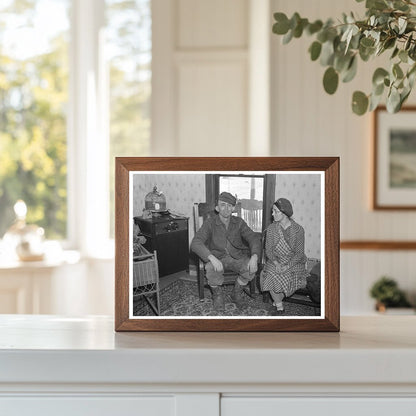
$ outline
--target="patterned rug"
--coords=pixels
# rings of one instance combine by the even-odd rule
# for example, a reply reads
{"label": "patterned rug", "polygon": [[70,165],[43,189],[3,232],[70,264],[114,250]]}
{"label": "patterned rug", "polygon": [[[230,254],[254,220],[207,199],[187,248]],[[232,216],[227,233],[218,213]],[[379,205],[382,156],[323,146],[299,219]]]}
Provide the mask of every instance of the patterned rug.
{"label": "patterned rug", "polygon": [[[197,290],[197,286],[195,282],[181,280],[177,280],[160,291],[160,300],[161,316],[267,316],[271,316],[275,309],[271,304],[263,303],[263,299],[261,294],[257,294],[252,298],[244,294],[245,304],[240,310],[231,300],[231,292],[233,287],[230,285],[224,286],[225,298],[225,311],[221,312],[214,311],[212,305],[212,296],[209,288],[205,287],[205,298],[200,302]],[[315,316],[315,311],[313,307],[284,302],[284,312],[278,314],[278,316]],[[151,316],[155,314],[142,296],[134,299],[134,316]]]}

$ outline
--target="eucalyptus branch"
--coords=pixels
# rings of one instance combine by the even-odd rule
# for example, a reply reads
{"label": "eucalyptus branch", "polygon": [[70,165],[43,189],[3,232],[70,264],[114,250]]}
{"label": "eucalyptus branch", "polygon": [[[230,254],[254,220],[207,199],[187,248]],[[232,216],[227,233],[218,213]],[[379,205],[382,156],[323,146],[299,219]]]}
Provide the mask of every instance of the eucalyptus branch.
{"label": "eucalyptus branch", "polygon": [[323,78],[323,84],[325,91],[329,94],[334,94],[338,87],[339,81],[348,82],[354,78],[357,72],[357,61],[360,59],[365,62],[391,50],[391,64],[389,68],[377,68],[374,72],[372,82],[372,90],[369,95],[357,90],[353,93],[352,106],[354,113],[361,115],[376,108],[383,96],[387,91],[386,102],[387,109],[391,112],[398,112],[414,87],[416,75],[416,22],[416,3],[410,0],[366,0],[366,19],[356,19],[352,13],[345,15],[335,26],[332,19],[328,19],[325,23],[320,20],[312,22],[296,13],[290,19],[283,13],[274,13],[276,22],[273,26],[273,32],[278,35],[283,35],[283,44],[289,43],[293,38],[298,38],[305,34],[312,35],[315,39],[309,48],[310,57],[314,61],[319,60],[320,64],[326,68]]}

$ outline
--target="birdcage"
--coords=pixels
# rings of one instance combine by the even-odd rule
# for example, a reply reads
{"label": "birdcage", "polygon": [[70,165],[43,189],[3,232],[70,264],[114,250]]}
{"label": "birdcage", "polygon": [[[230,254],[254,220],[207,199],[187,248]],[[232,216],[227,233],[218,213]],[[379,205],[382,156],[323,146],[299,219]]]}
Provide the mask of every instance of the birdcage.
{"label": "birdcage", "polygon": [[145,198],[145,209],[151,211],[153,211],[162,212],[166,210],[166,198],[163,193],[157,190],[157,186],[156,185],[153,187],[153,191],[148,193]]}
{"label": "birdcage", "polygon": [[156,315],[160,316],[159,282],[159,275],[156,251],[153,253],[148,252],[143,246],[140,255],[133,256],[133,300],[141,296],[143,296],[146,301]]}

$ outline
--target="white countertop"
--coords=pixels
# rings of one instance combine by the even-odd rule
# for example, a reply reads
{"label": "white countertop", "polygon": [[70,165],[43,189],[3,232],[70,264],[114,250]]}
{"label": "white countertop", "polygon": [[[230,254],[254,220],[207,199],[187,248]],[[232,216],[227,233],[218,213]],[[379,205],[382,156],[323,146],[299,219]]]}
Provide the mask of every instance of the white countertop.
{"label": "white countertop", "polygon": [[106,317],[67,318],[56,316],[34,315],[1,315],[0,320],[0,382],[25,383],[31,382],[50,383],[130,383],[176,385],[180,383],[188,385],[219,383],[254,383],[258,384],[293,383],[406,383],[416,386],[416,316],[387,316],[345,317],[341,319],[341,333],[118,333],[114,332],[113,319]]}

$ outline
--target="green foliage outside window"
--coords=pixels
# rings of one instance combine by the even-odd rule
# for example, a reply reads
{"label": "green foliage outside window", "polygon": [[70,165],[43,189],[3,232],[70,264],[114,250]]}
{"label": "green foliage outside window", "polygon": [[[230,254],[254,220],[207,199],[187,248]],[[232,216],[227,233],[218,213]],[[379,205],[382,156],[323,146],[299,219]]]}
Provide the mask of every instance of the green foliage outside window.
{"label": "green foliage outside window", "polygon": [[45,227],[47,238],[66,238],[67,200],[66,179],[67,171],[66,122],[65,109],[68,98],[68,42],[65,32],[58,33],[51,41],[48,50],[40,54],[25,56],[20,57],[5,48],[5,39],[9,28],[8,21],[19,21],[21,26],[33,27],[34,2],[15,1],[0,7],[0,239],[14,219],[13,206],[18,199],[23,199],[28,207],[27,221]]}
{"label": "green foliage outside window", "polygon": [[[49,8],[54,6],[66,11],[69,23],[68,10],[70,0],[4,0],[0,6],[0,239],[14,220],[13,205],[19,199],[23,199],[28,207],[27,221],[44,227],[47,238],[65,239],[67,232],[67,130],[69,51],[68,29],[58,29],[42,52],[38,54],[24,46],[21,55],[10,48],[10,30],[15,30],[15,26],[31,29],[35,27],[40,5]],[[149,153],[151,76],[151,19],[150,0],[105,0],[107,37],[109,82],[110,176],[109,198],[111,217],[109,234],[113,234],[114,214],[114,156],[141,156]],[[49,20],[45,24],[45,28],[55,24]],[[19,45],[25,42],[16,41]]]}
{"label": "green foliage outside window", "polygon": [[149,154],[151,118],[150,111],[151,85],[151,0],[107,0],[107,40],[111,52],[109,57],[110,71],[110,193],[110,235],[114,237],[114,191],[114,157],[119,156],[145,156]]}

